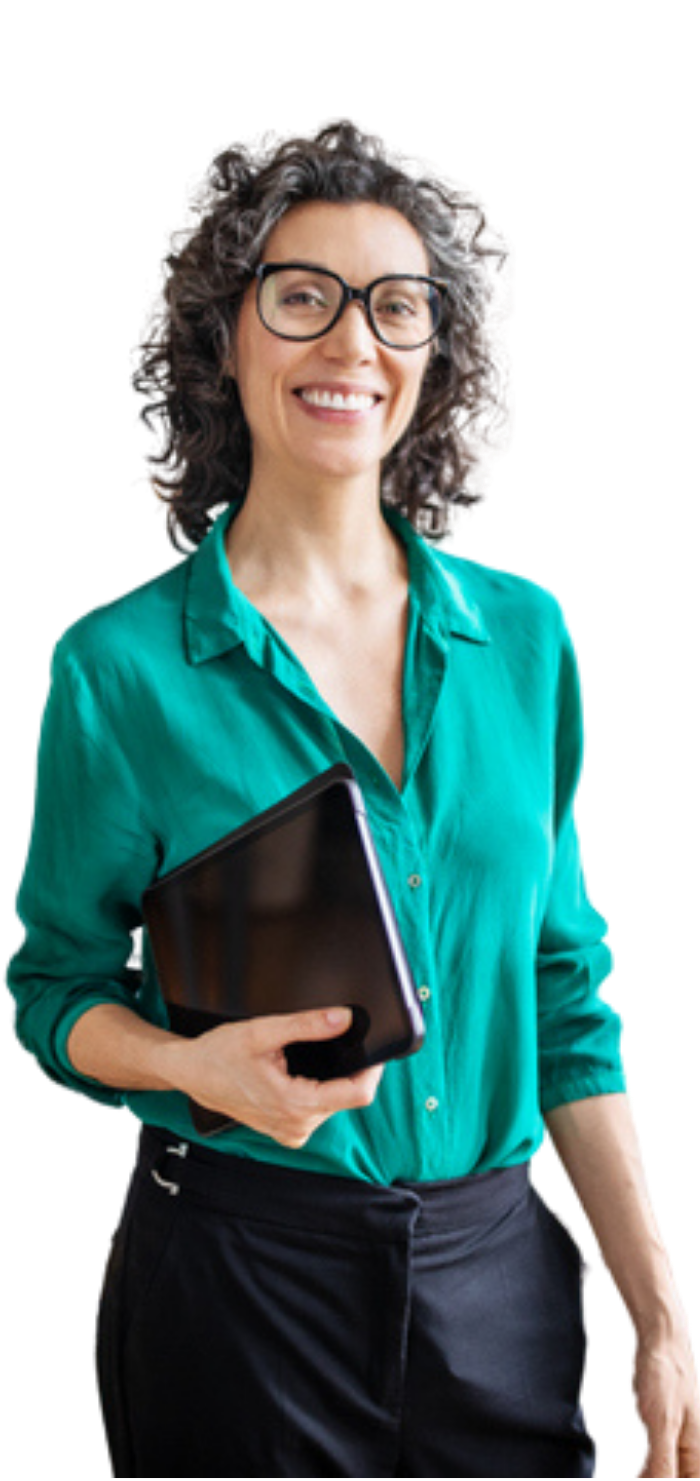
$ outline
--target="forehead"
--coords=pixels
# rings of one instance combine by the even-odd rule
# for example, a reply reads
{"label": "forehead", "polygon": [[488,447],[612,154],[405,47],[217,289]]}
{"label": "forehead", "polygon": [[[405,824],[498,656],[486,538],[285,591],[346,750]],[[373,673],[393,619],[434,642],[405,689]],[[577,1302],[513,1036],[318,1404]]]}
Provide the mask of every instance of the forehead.
{"label": "forehead", "polygon": [[281,218],[268,237],[263,254],[264,261],[277,261],[298,258],[326,267],[359,284],[388,273],[430,273],[428,255],[420,235],[398,210],[371,202],[335,203],[321,201],[303,203],[293,207]]}

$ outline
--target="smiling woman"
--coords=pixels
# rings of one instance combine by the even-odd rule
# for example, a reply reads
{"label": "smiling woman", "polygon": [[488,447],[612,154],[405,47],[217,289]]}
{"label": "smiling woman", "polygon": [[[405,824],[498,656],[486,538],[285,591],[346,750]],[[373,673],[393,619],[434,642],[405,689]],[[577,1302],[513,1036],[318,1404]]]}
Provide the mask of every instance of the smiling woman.
{"label": "smiling woman", "polygon": [[[530,1184],[529,1163],[550,1127],[639,1331],[637,1387],[652,1441],[647,1474],[672,1476],[676,1452],[692,1467],[697,1447],[697,1400],[685,1326],[644,1188],[625,1092],[617,1014],[600,992],[611,966],[604,925],[584,887],[573,805],[582,761],[582,714],[575,652],[557,600],[532,582],[436,549],[453,505],[471,502],[481,419],[497,402],[485,333],[489,258],[482,214],[472,201],[390,159],[380,144],[344,122],[261,157],[233,148],[216,160],[199,227],[169,260],[163,307],[135,380],[167,435],[156,461],[172,537],[186,535],[198,548],[164,576],[79,620],[58,642],[42,736],[33,837],[19,901],[27,937],[9,968],[20,1037],[54,1079],[108,1105],[127,1105],[142,1124],[136,1167],[104,1279],[99,1328],[100,1391],[116,1476],[592,1476],[594,1449],[579,1403],[585,1349],[579,1249]],[[420,1052],[325,1082],[290,1073],[290,1045],[335,1037],[351,1026],[344,960],[321,1009],[227,1021],[191,1039],[174,1032],[146,932],[141,972],[130,968],[132,932],[143,926],[143,896],[155,881],[341,762],[352,767],[427,1024]],[[225,1124],[210,1143],[191,1113],[193,1100]],[[235,925],[229,973],[253,950],[243,927]],[[235,922],[238,900],[212,903]]]}
{"label": "smiling woman", "polygon": [[[381,341],[371,321],[369,304],[357,299],[350,302],[310,294],[310,280],[286,268],[287,296],[261,300],[257,292],[259,279],[249,285],[241,301],[230,362],[252,443],[250,491],[275,468],[293,485],[310,477],[371,478],[375,500],[379,498],[381,465],[406,431],[414,415],[431,353],[432,328],[400,348]],[[322,267],[351,281],[365,286],[390,274],[425,275],[430,264],[420,236],[399,212],[371,202],[344,204],[310,202],[291,209],[274,228],[266,244],[263,265],[321,258]],[[263,284],[275,283],[278,273],[263,278]],[[354,405],[338,403],[338,398],[354,398]],[[319,302],[326,322],[318,326]],[[309,314],[317,321],[309,328]]]}
{"label": "smiling woman", "polygon": [[[149,425],[162,424],[166,442],[155,458],[157,491],[169,502],[169,530],[175,544],[182,534],[198,544],[210,527],[208,510],[247,491],[250,469],[251,439],[235,381],[221,370],[230,363],[240,305],[256,296],[263,321],[279,335],[279,286],[271,270],[281,257],[275,230],[289,231],[296,207],[317,205],[327,219],[331,204],[368,210],[381,205],[389,233],[378,269],[349,279],[354,289],[366,289],[374,277],[398,272],[414,276],[426,274],[431,348],[421,396],[409,429],[389,451],[382,467],[382,496],[431,536],[446,533],[450,504],[467,505],[479,497],[472,486],[486,427],[501,411],[500,387],[488,333],[487,313],[493,287],[493,272],[506,256],[473,197],[423,173],[417,177],[389,157],[382,143],[345,122],[322,129],[314,140],[287,139],[253,162],[247,150],[234,147],[217,156],[199,203],[203,221],[169,257],[164,312],[156,315],[135,379],[135,387],[148,398],[143,414]],[[332,260],[322,238],[300,225],[297,240],[309,244],[293,256],[337,276],[325,277],[321,297],[347,319],[341,259]],[[391,299],[392,333],[386,331],[387,302],[378,299],[376,287],[364,305],[379,337],[394,342],[397,303]],[[410,353],[421,343],[412,335]]]}
{"label": "smiling woman", "polygon": [[[369,748],[400,787],[404,760],[402,681],[408,615],[406,558],[400,545],[382,529],[363,528],[360,510],[380,506],[382,468],[415,417],[439,320],[433,316],[431,335],[414,334],[411,345],[388,346],[376,331],[366,288],[342,292],[343,274],[356,283],[373,285],[395,271],[423,279],[428,265],[425,246],[402,214],[372,202],[341,204],[314,201],[293,207],[270,233],[262,266],[321,257],[325,272],[341,285],[341,298],[324,310],[325,326],[308,331],[309,279],[295,276],[292,299],[296,307],[303,287],[304,318],[301,338],[292,333],[288,296],[284,299],[284,334],[279,334],[279,319],[251,281],[242,298],[228,367],[234,378],[252,444],[247,496],[226,541],[229,566],[237,585],[283,636],[338,716]],[[311,516],[318,544],[325,540],[326,554],[319,560],[307,533],[299,538],[288,516],[292,507],[305,524]],[[271,532],[283,530],[287,526],[283,553]],[[348,560],[337,560],[342,544]],[[312,298],[314,318],[320,299]]]}

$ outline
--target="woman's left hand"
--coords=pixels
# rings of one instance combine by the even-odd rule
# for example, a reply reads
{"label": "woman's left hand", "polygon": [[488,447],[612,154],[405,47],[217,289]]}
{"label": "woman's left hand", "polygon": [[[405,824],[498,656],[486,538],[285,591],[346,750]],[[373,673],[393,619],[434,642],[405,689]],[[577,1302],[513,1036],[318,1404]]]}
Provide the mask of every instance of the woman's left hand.
{"label": "woman's left hand", "polygon": [[681,1317],[666,1335],[639,1336],[634,1383],[639,1412],[648,1432],[648,1451],[641,1477],[700,1477],[700,1395],[689,1340]]}

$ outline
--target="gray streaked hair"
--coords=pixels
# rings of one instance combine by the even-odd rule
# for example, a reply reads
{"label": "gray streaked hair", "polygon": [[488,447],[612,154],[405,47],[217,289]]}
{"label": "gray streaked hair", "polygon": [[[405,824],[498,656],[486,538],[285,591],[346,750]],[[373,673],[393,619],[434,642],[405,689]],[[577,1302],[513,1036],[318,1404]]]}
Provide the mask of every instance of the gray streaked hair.
{"label": "gray streaked hair", "polygon": [[153,435],[159,423],[164,436],[143,458],[151,472],[142,479],[165,514],[167,543],[180,554],[203,539],[217,511],[246,494],[253,460],[249,432],[235,381],[225,369],[243,296],[259,263],[268,235],[288,210],[304,201],[369,201],[398,210],[422,238],[434,277],[444,278],[448,291],[440,330],[412,420],[381,466],[380,495],[428,537],[453,539],[460,513],[471,503],[468,486],[474,479],[475,451],[468,443],[477,413],[469,414],[469,392],[475,371],[474,331],[485,265],[475,240],[474,221],[482,198],[439,171],[433,162],[388,146],[384,138],[351,118],[329,118],[305,135],[278,135],[273,129],[254,142],[238,141],[217,149],[202,179],[189,191],[184,226],[168,231],[158,274],[160,285],[148,303],[137,342],[131,348],[129,387],[147,402],[135,418]]}

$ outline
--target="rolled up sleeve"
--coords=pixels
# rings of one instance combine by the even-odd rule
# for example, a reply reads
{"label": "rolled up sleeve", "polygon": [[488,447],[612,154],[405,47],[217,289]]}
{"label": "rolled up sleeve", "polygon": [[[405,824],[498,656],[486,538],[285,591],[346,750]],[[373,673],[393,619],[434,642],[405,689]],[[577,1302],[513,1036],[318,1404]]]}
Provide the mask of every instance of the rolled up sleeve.
{"label": "rolled up sleeve", "polygon": [[51,686],[41,727],[33,824],[27,860],[16,906],[26,934],[8,969],[8,983],[16,1002],[16,1028],[19,1039],[51,1078],[108,1105],[122,1104],[122,1094],[76,1072],[68,1058],[66,1044],[74,1023],[89,1008],[101,1003],[115,1003],[138,1009],[140,975],[127,965],[132,953],[134,931],[141,923],[140,898],[155,871],[156,846],[141,818],[136,787],[126,758],[65,637],[54,651]]}
{"label": "rolled up sleeve", "polygon": [[600,1094],[624,1091],[626,1087],[620,1048],[621,1023],[619,1015],[601,995],[600,988],[612,969],[612,956],[606,941],[607,923],[594,908],[587,897],[574,814],[574,802],[582,765],[583,729],[578,666],[569,634],[562,620],[558,678],[554,792],[555,849],[550,884],[537,950],[539,1100],[543,1113],[563,1103]]}

